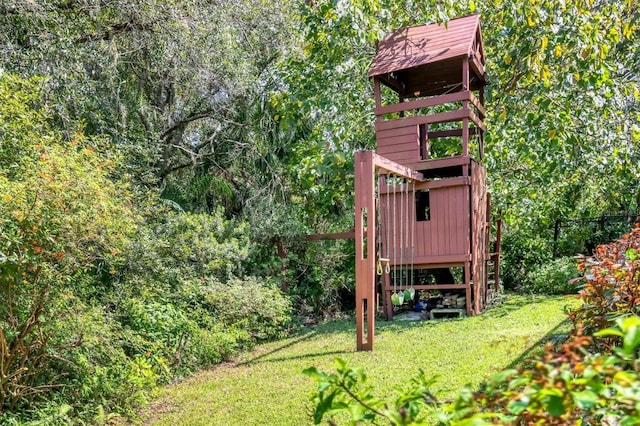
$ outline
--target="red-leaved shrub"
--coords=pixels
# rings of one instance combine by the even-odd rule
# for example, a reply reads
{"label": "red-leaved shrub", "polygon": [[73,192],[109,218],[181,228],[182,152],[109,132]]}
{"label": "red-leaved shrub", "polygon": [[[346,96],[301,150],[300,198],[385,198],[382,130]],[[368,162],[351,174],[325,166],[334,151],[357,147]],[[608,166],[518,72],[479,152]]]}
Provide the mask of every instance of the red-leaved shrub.
{"label": "red-leaved shrub", "polygon": [[631,232],[608,244],[599,245],[592,256],[580,256],[578,263],[578,269],[584,272],[584,276],[577,280],[582,282],[582,288],[579,294],[583,304],[570,314],[574,324],[581,324],[587,334],[611,326],[617,317],[640,313],[640,223]]}

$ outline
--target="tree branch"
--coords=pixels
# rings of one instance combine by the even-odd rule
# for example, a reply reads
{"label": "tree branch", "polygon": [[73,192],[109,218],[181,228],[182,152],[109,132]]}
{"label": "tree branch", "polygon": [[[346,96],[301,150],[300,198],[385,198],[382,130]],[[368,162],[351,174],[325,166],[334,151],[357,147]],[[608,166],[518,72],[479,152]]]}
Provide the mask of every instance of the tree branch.
{"label": "tree branch", "polygon": [[131,32],[135,30],[142,31],[152,31],[153,27],[151,24],[126,21],[126,22],[115,24],[109,27],[105,30],[101,32],[96,32],[80,36],[75,39],[75,43],[79,44],[104,40],[110,40],[115,36],[124,33]]}
{"label": "tree branch", "polygon": [[191,122],[204,118],[208,117],[213,111],[213,109],[208,109],[204,111],[196,114],[193,114],[175,123],[165,130],[163,132],[160,136],[160,140],[166,140],[169,135],[173,132]]}

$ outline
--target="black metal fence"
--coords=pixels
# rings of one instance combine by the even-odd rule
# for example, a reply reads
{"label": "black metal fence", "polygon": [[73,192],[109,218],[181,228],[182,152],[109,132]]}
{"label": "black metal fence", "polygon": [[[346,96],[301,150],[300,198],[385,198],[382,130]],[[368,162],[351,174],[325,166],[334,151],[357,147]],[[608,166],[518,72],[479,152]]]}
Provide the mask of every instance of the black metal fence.
{"label": "black metal fence", "polygon": [[575,255],[576,253],[591,254],[597,245],[607,243],[620,237],[625,233],[630,231],[640,218],[637,214],[629,214],[617,213],[602,215],[596,218],[564,219],[556,219],[554,226],[553,249],[554,257],[567,256]]}

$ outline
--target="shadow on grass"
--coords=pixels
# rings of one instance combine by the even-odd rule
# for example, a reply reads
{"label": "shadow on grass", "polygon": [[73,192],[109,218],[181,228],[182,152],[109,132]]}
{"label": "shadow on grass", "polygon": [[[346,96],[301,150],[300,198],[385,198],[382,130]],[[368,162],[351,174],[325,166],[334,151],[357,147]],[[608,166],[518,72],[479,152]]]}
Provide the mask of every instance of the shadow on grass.
{"label": "shadow on grass", "polygon": [[[292,360],[311,359],[334,355],[353,353],[356,349],[355,322],[353,318],[348,320],[342,320],[330,321],[310,327],[306,327],[296,330],[291,337],[272,349],[237,364],[239,366],[253,365],[263,363],[269,363],[284,362]],[[353,335],[353,348],[349,350],[330,350],[284,356],[273,356],[317,337],[333,333],[338,334],[344,333]],[[567,335],[563,330],[569,328],[569,322],[567,318],[558,324],[541,338],[524,351],[505,368],[511,368],[524,364],[527,360],[543,352],[545,344],[550,341],[559,340]],[[505,317],[511,313],[537,302],[551,299],[547,297],[527,296],[529,297],[508,297],[503,303],[484,312],[476,318],[482,321]],[[403,320],[387,321],[381,318],[376,318],[376,332],[390,332],[408,330],[416,327],[427,330],[439,326],[443,321],[452,322],[466,321],[470,318],[452,318],[435,321],[407,321]]]}
{"label": "shadow on grass", "polygon": [[571,322],[568,318],[559,323],[546,334],[524,351],[506,367],[508,369],[526,366],[529,361],[540,356],[544,351],[546,344],[550,342],[554,343],[566,340],[570,333],[563,331],[565,330],[569,330]]}
{"label": "shadow on grass", "polygon": [[351,351],[331,351],[310,353],[291,356],[287,356],[264,359],[278,353],[289,349],[297,345],[310,340],[318,336],[334,333],[351,333],[355,331],[355,325],[354,321],[346,320],[338,320],[336,321],[331,321],[311,327],[307,327],[295,331],[292,336],[285,341],[280,345],[266,352],[260,354],[252,358],[237,364],[239,366],[251,365],[268,362],[280,362],[290,360],[316,358],[331,355],[343,354],[353,352]]}

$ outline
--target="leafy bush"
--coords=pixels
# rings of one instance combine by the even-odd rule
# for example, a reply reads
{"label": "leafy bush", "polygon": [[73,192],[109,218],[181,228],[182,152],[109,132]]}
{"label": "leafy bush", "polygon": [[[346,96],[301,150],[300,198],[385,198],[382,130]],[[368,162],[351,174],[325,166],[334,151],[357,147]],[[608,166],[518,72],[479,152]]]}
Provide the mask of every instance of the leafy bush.
{"label": "leafy bush", "polygon": [[121,312],[125,351],[131,357],[143,355],[159,372],[164,381],[193,371],[198,368],[209,366],[229,359],[241,349],[249,348],[257,342],[285,336],[291,321],[291,302],[273,285],[260,283],[256,278],[248,277],[244,279],[233,278],[224,284],[212,279],[205,285],[177,289],[177,291],[197,291],[189,297],[189,304],[176,305],[166,302],[132,299],[125,303]]}
{"label": "leafy bush", "polygon": [[575,322],[583,325],[588,332],[609,327],[617,317],[639,313],[640,299],[640,225],[624,236],[609,244],[598,246],[592,256],[581,256],[578,268],[584,272],[580,294],[583,304],[573,312],[572,318]]}
{"label": "leafy bush", "polygon": [[526,291],[538,294],[566,294],[577,293],[578,289],[576,284],[573,280],[579,276],[575,258],[567,257],[563,258],[555,259],[538,267],[534,267],[527,275],[525,282],[527,284],[522,288]]}
{"label": "leafy bush", "polygon": [[243,277],[243,264],[251,247],[246,225],[237,221],[226,219],[219,210],[211,214],[181,213],[162,210],[147,227],[142,228],[127,254],[127,262],[113,282],[121,291],[109,293],[100,303],[112,303],[127,333],[128,354],[155,354],[168,363],[172,374],[182,376],[200,367],[212,365],[236,354],[238,350],[249,347],[257,342],[283,336],[288,329],[291,318],[291,302],[273,284],[254,277]]}
{"label": "leafy bush", "polygon": [[35,419],[46,424],[69,424],[72,418],[89,423],[105,423],[113,413],[133,414],[135,406],[144,401],[152,388],[203,367],[225,360],[258,341],[282,336],[288,328],[291,315],[290,300],[272,285],[244,275],[243,266],[251,247],[246,224],[225,218],[220,210],[209,214],[176,213],[143,201],[135,206],[126,182],[113,180],[117,174],[115,153],[103,148],[103,141],[90,139],[78,132],[68,141],[48,126],[46,113],[39,108],[38,84],[0,73],[0,239],[0,424],[23,424]]}
{"label": "leafy bush", "polygon": [[[344,216],[339,223],[330,224],[323,222],[309,226],[308,204],[300,204],[300,200],[291,200],[282,204],[274,204],[273,200],[262,200],[247,206],[247,219],[250,225],[252,239],[261,243],[253,245],[247,263],[251,274],[273,278],[278,286],[292,298],[296,312],[302,315],[327,316],[344,309],[353,309],[354,269],[354,260],[355,246],[354,241],[304,241],[301,236],[312,233],[312,230],[325,230],[320,232],[331,232],[331,230],[343,230],[353,226],[352,216]],[[340,299],[345,293],[350,295],[346,304]]]}
{"label": "leafy bush", "polygon": [[254,341],[262,341],[277,338],[284,337],[291,321],[291,303],[274,284],[259,282],[254,276],[243,279],[235,279],[225,283],[213,283],[205,288],[204,305],[214,316],[219,323],[224,324],[228,327],[242,329],[248,333]]}
{"label": "leafy bush", "polygon": [[210,277],[222,282],[243,274],[242,263],[246,259],[251,246],[246,224],[224,218],[221,209],[209,214],[172,212],[152,209],[149,213],[154,218],[149,218],[145,227],[141,227],[127,253],[127,262],[120,278],[139,291],[139,295],[155,297],[159,296],[179,303],[183,302],[193,286],[200,286]]}
{"label": "leafy bush", "polygon": [[88,139],[78,131],[69,142],[48,126],[44,112],[38,108],[35,100],[39,98],[37,84],[0,73],[0,114],[3,118],[0,139],[2,161],[0,168],[0,306],[0,411],[13,411],[30,405],[37,396],[48,393],[63,385],[62,378],[67,372],[58,368],[67,351],[82,343],[75,336],[61,335],[55,326],[56,318],[66,316],[63,303],[55,303],[64,298],[74,277],[99,260],[117,257],[134,227],[134,216],[129,208],[130,199],[125,182],[114,182],[110,177],[116,164],[100,149],[101,141]]}
{"label": "leafy bush", "polygon": [[191,358],[193,367],[208,367],[230,359],[242,349],[248,347],[252,343],[251,336],[244,330],[233,327],[226,327],[221,324],[215,324],[211,327],[206,329],[200,328],[195,330],[185,349],[185,356]]}
{"label": "leafy bush", "polygon": [[617,328],[600,331],[600,335],[622,335],[625,343],[612,354],[591,354],[592,337],[578,334],[557,349],[552,344],[548,344],[543,358],[534,362],[531,368],[522,370],[506,370],[493,376],[483,390],[474,392],[468,388],[461,392],[455,403],[447,406],[439,415],[439,419],[447,425],[468,424],[473,421],[488,420],[495,424],[525,425],[532,424],[601,424],[611,417],[621,424],[637,424],[640,420],[640,389],[637,385],[640,376],[634,352],[639,345],[640,317],[632,317],[619,320]]}
{"label": "leafy bush", "polygon": [[531,285],[529,273],[544,264],[552,261],[552,250],[548,242],[539,236],[524,235],[520,232],[515,232],[511,233],[506,233],[502,242],[502,255],[501,274],[505,289],[527,288]]}

